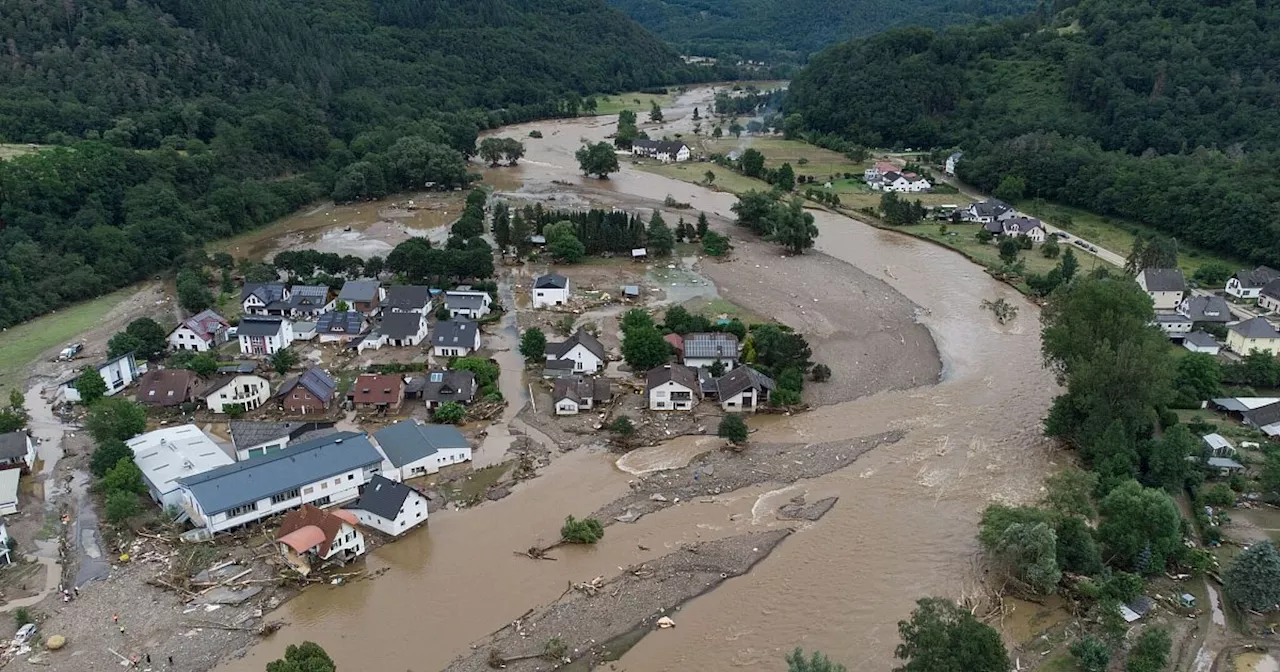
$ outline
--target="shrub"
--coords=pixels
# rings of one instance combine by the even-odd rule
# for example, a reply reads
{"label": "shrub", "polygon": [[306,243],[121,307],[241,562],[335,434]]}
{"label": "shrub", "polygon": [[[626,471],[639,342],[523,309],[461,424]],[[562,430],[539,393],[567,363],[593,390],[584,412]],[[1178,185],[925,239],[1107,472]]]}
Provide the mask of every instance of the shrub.
{"label": "shrub", "polygon": [[742,418],[736,415],[731,414],[724,417],[721,421],[718,428],[718,436],[724,438],[733,443],[738,444],[745,442],[748,437],[748,429]]}
{"label": "shrub", "polygon": [[594,544],[603,537],[603,527],[599,520],[591,517],[578,520],[571,515],[566,517],[565,522],[561,529],[562,538],[568,543],[583,544]]}
{"label": "shrub", "polygon": [[543,138],[543,135],[541,131],[535,129],[529,132],[528,137],[532,138],[539,139]]}
{"label": "shrub", "polygon": [[1110,650],[1102,641],[1092,636],[1087,636],[1071,645],[1070,652],[1080,672],[1106,672],[1110,659]]}
{"label": "shrub", "polygon": [[109,522],[117,524],[141,512],[137,495],[126,491],[111,491],[107,496],[105,507],[106,516]]}
{"label": "shrub", "polygon": [[122,459],[131,459],[133,455],[132,450],[122,441],[118,439],[110,439],[98,445],[90,458],[90,471],[95,477],[102,478]]}
{"label": "shrub", "polygon": [[434,411],[433,416],[433,420],[438,423],[449,424],[456,424],[462,421],[465,415],[465,408],[457,402],[450,401],[443,404]]}
{"label": "shrub", "polygon": [[29,608],[25,607],[20,607],[14,610],[13,614],[15,625],[18,628],[34,622],[34,618]]}
{"label": "shrub", "polygon": [[831,370],[826,364],[815,364],[811,372],[812,378],[815,382],[825,382],[829,380],[831,376]]}
{"label": "shrub", "polygon": [[1236,501],[1236,494],[1226,483],[1218,483],[1205,490],[1203,497],[1204,504],[1217,507],[1228,507],[1234,505]]}
{"label": "shrub", "polygon": [[626,416],[619,416],[609,425],[608,429],[613,432],[623,437],[628,437],[635,433],[635,429],[634,424],[630,418]]}

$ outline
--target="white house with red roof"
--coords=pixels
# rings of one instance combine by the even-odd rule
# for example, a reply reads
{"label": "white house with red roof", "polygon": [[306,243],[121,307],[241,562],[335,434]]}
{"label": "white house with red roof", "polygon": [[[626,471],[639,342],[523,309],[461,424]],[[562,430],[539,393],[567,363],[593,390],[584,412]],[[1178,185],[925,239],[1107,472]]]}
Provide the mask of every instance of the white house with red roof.
{"label": "white house with red roof", "polygon": [[212,310],[206,310],[185,320],[168,335],[168,344],[175,350],[190,350],[200,352],[205,352],[216,348],[228,340],[228,332],[230,325],[228,321]]}

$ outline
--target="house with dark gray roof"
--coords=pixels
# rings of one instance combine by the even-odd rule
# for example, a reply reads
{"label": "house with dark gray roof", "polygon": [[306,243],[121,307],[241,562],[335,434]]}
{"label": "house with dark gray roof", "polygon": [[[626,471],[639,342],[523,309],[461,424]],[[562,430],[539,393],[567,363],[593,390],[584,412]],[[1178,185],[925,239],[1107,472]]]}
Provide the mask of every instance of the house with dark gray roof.
{"label": "house with dark gray roof", "polygon": [[346,303],[351,311],[355,311],[370,317],[377,315],[381,310],[386,291],[377,280],[359,279],[357,280],[350,280],[345,283],[337,298],[337,302]]}
{"label": "house with dark gray roof", "polygon": [[216,533],[251,523],[308,503],[318,506],[343,503],[358,498],[360,488],[382,469],[384,458],[365,435],[353,432],[339,432],[317,439],[297,443],[277,452],[211,470],[178,481],[182,494],[182,506],[195,526]]}
{"label": "house with dark gray roof", "polygon": [[370,527],[391,536],[398,536],[428,521],[428,499],[423,492],[409,485],[386,478],[381,475],[374,475],[357,501],[347,505],[345,509],[355,514],[360,524]]}
{"label": "house with dark gray roof", "polygon": [[640,138],[632,142],[632,156],[642,156],[656,159],[663,162],[683,162],[692,159],[691,151],[687,144],[679,141],[652,140]]}
{"label": "house with dark gray roof", "polygon": [[687,367],[698,368],[710,367],[718,361],[724,364],[727,370],[737,366],[740,354],[740,345],[736,335],[726,332],[687,333],[683,338],[683,362]]}
{"label": "house with dark gray roof", "polygon": [[[137,364],[134,354],[130,352],[108,360],[91,367],[98,371],[108,386],[104,396],[111,396],[117,394],[135,381],[147,370],[145,364],[141,367]],[[78,402],[82,400],[75,387],[75,383],[80,373],[60,383],[59,388],[64,400],[70,402]]]}
{"label": "house with dark gray roof", "polygon": [[242,354],[248,356],[268,356],[290,346],[294,339],[292,324],[288,319],[277,317],[253,316],[247,315],[242,317],[237,327],[237,336]]}
{"label": "house with dark gray roof", "polygon": [[26,469],[30,469],[34,463],[37,455],[35,444],[25,430],[17,430],[0,435],[0,463],[4,468],[19,467]]}
{"label": "house with dark gray roof", "polygon": [[242,288],[241,294],[242,314],[247,315],[267,315],[267,307],[271,304],[287,300],[290,295],[290,288],[283,283],[274,282],[266,283],[246,283]]}
{"label": "house with dark gray roof", "polygon": [[759,407],[768,402],[770,394],[777,386],[772,379],[749,366],[740,366],[716,380],[717,397],[723,409],[727,412],[753,412]]}
{"label": "house with dark gray roof", "polygon": [[338,312],[330,312],[320,316],[316,323],[316,333],[320,343],[347,343],[361,334],[365,328],[364,314],[353,310]]}
{"label": "house with dark gray roof", "polygon": [[646,373],[646,394],[650,410],[691,410],[703,398],[698,375],[694,369],[676,364],[658,366]]}
{"label": "house with dark gray roof", "polygon": [[384,312],[400,313],[413,312],[426,314],[431,312],[432,298],[430,288],[426,286],[412,285],[394,285],[386,289],[386,297],[382,304]]}
{"label": "house with dark gray roof", "polygon": [[1255,350],[1273,355],[1280,353],[1280,332],[1263,317],[1256,317],[1236,324],[1229,327],[1226,342],[1229,349],[1240,355],[1247,355]]}
{"label": "house with dark gray roof", "polygon": [[1193,352],[1198,352],[1213,355],[1215,356],[1219,354],[1221,346],[1213,336],[1203,331],[1194,331],[1187,334],[1183,339],[1183,347]]}
{"label": "house with dark gray roof", "polygon": [[334,423],[300,422],[268,422],[245,420],[233,420],[228,424],[237,462],[270,454],[288,447],[291,441],[320,438],[326,434],[331,433]]}
{"label": "house with dark gray roof", "polygon": [[378,330],[386,344],[395,347],[408,347],[417,346],[425,340],[428,334],[427,313],[421,312],[388,312],[383,314]]}
{"label": "house with dark gray roof", "polygon": [[430,341],[433,347],[433,354],[437,357],[465,357],[481,347],[481,338],[477,323],[470,320],[462,319],[452,319],[447,321],[437,322],[430,336]]}
{"label": "house with dark gray roof", "polygon": [[285,410],[295,413],[305,414],[322,413],[327,410],[334,397],[337,383],[327,373],[315,366],[296,376],[292,376],[284,381],[276,394]]}
{"label": "house with dark gray roof", "polygon": [[1262,289],[1269,283],[1280,278],[1280,271],[1266,266],[1260,266],[1252,270],[1242,269],[1228,279],[1225,289],[1226,294],[1243,299],[1257,299]]}
{"label": "house with dark gray roof", "polygon": [[1181,305],[1186,289],[1185,277],[1180,269],[1164,269],[1148,268],[1142,270],[1135,279],[1139,285],[1152,299],[1154,309],[1158,311],[1170,311],[1175,310]]}
{"label": "house with dark gray roof", "polygon": [[572,371],[579,373],[596,373],[604,368],[607,354],[603,344],[592,334],[584,329],[579,329],[570,336],[567,340],[555,343],[547,343],[545,351],[545,357],[548,362],[563,361],[572,362]]}
{"label": "house with dark gray roof", "polygon": [[474,399],[477,388],[475,375],[472,371],[432,369],[427,372],[425,377],[420,377],[423,381],[422,397],[428,409],[434,409],[445,403],[452,402],[463,404],[470,404]]}
{"label": "house with dark gray roof", "polygon": [[1014,216],[1014,211],[1012,207],[1005,203],[996,199],[989,199],[973,203],[966,208],[960,211],[962,221],[986,224],[996,221],[1003,217]]}
{"label": "house with dark gray roof", "polygon": [[611,385],[608,379],[576,375],[557,379],[554,383],[552,399],[556,415],[575,415],[584,410],[592,410],[600,404],[609,402],[612,395]]}
{"label": "house with dark gray roof", "polygon": [[568,303],[571,291],[569,278],[555,273],[538,276],[534,281],[532,293],[532,305],[534,309],[564,305]]}
{"label": "house with dark gray roof", "polygon": [[1193,323],[1203,323],[1226,324],[1233,320],[1229,305],[1223,297],[1215,295],[1206,296],[1202,295],[1196,295],[1185,298],[1178,308],[1178,312],[1191,319]]}
{"label": "house with dark gray roof", "polygon": [[1258,305],[1262,310],[1274,312],[1280,309],[1280,279],[1269,281],[1259,292],[1258,299]]}
{"label": "house with dark gray roof", "polygon": [[396,481],[437,473],[442,467],[472,460],[472,448],[463,435],[452,425],[424,424],[414,419],[408,419],[381,429],[373,434],[373,439],[391,466],[390,470],[384,470],[384,475]]}
{"label": "house with dark gray roof", "polygon": [[481,291],[463,290],[459,289],[445,292],[445,305],[452,319],[462,317],[472,319],[478,319],[491,312],[492,299],[488,293]]}

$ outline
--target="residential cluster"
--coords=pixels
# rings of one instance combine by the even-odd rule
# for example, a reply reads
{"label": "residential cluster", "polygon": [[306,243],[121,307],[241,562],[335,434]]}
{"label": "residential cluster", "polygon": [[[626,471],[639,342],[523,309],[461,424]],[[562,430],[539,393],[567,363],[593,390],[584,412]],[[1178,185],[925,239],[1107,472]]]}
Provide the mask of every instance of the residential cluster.
{"label": "residential cluster", "polygon": [[1170,338],[1190,351],[1216,355],[1227,351],[1231,357],[1244,356],[1256,351],[1280,356],[1280,332],[1270,319],[1275,310],[1280,307],[1280,271],[1262,266],[1252,270],[1241,270],[1228,279],[1221,294],[1202,289],[1190,289],[1181,269],[1143,269],[1136,277],[1137,284],[1151,297],[1156,313],[1156,323]]}
{"label": "residential cluster", "polygon": [[932,191],[933,186],[925,176],[912,172],[903,170],[888,162],[878,162],[864,171],[864,180],[871,189],[877,191],[905,193],[924,193]]}

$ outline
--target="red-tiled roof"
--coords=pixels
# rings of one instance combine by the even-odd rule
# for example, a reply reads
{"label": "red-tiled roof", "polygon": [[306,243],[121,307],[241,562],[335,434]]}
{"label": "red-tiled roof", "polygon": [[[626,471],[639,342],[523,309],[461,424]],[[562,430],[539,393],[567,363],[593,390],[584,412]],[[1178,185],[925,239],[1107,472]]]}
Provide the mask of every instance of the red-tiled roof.
{"label": "red-tiled roof", "polygon": [[322,557],[328,554],[332,544],[340,533],[344,522],[355,526],[355,518],[353,514],[340,510],[329,512],[305,503],[301,508],[288,513],[284,518],[276,536],[276,541],[287,544],[299,554],[319,545],[318,553]]}
{"label": "red-tiled roof", "polygon": [[362,404],[394,403],[403,399],[404,381],[399,375],[379,374],[363,374],[358,377],[351,388],[351,395],[355,403]]}

